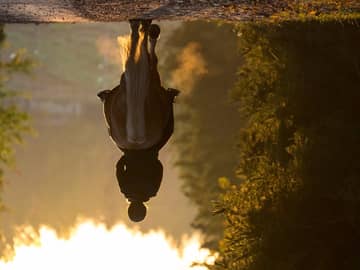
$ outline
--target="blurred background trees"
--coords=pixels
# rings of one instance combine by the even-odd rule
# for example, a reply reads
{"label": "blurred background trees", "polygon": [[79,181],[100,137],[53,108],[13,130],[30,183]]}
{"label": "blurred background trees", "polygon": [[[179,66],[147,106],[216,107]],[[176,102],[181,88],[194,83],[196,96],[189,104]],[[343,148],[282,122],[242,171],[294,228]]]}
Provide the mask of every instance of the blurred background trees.
{"label": "blurred background trees", "polygon": [[182,91],[179,97],[179,103],[176,107],[176,131],[174,135],[174,143],[178,152],[177,165],[180,169],[180,173],[183,185],[183,190],[186,195],[197,208],[197,214],[192,224],[194,228],[201,230],[204,234],[206,247],[216,248],[218,240],[223,236],[222,217],[213,215],[211,202],[216,199],[219,191],[218,178],[223,177],[233,177],[236,164],[237,154],[234,142],[241,123],[238,119],[238,114],[236,106],[230,102],[228,92],[235,82],[237,68],[241,62],[238,52],[236,35],[231,24],[220,24],[198,21],[196,22],[184,22],[179,28],[174,31],[167,44],[168,52],[166,60],[161,71],[168,80],[167,85],[173,87],[178,87]]}
{"label": "blurred background trees", "polygon": [[[19,50],[9,53],[9,44],[5,43],[6,37],[4,31],[4,26],[0,24],[0,189],[3,184],[3,171],[5,166],[9,166],[13,163],[14,145],[20,143],[22,140],[23,134],[30,131],[29,119],[27,114],[19,110],[14,101],[19,94],[15,91],[7,89],[5,84],[14,73],[29,73],[31,68],[33,65],[33,61],[26,56],[26,52],[23,50]],[[4,206],[1,202],[1,195],[0,197],[0,206],[2,210]],[[8,53],[3,53],[5,48]]]}

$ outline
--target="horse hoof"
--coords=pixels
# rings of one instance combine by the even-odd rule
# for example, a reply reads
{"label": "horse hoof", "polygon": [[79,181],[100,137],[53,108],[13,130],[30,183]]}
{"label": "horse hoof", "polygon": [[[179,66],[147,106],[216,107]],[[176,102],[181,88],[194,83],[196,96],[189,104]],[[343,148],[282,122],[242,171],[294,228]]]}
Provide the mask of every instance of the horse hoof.
{"label": "horse hoof", "polygon": [[131,30],[136,32],[139,28],[140,24],[141,21],[138,19],[130,19],[129,22]]}
{"label": "horse hoof", "polygon": [[158,39],[160,32],[160,27],[156,24],[151,24],[149,28],[149,35],[151,39]]}
{"label": "horse hoof", "polygon": [[141,31],[143,32],[147,32],[149,29],[149,25],[150,27],[152,20],[150,19],[146,19],[148,20],[141,20]]}

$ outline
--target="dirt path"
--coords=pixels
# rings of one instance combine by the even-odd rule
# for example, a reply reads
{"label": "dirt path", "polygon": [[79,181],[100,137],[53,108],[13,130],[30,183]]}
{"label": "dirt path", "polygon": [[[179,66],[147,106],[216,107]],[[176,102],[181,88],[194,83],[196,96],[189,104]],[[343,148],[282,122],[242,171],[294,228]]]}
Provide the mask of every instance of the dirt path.
{"label": "dirt path", "polygon": [[336,1],[322,0],[312,1],[302,0],[298,1],[292,0],[184,0],[68,0],[0,0],[0,22],[5,23],[21,23],[74,22],[99,21],[123,21],[132,18],[146,18],[178,20],[205,19],[220,19],[233,21],[261,19],[273,16],[287,16],[290,18],[294,17],[298,14],[305,14],[305,16],[320,16],[324,14],[343,14],[347,15],[360,14],[360,0],[346,0]]}

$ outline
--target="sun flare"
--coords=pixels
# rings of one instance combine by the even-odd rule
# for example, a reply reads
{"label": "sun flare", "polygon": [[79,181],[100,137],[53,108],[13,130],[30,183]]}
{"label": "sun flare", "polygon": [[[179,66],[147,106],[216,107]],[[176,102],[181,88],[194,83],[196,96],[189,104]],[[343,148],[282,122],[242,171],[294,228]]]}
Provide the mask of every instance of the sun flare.
{"label": "sun flare", "polygon": [[69,238],[65,239],[58,236],[57,232],[48,226],[41,226],[38,238],[31,243],[26,243],[22,240],[24,236],[34,230],[30,227],[24,227],[14,240],[15,256],[8,261],[0,260],[0,270],[22,270],[31,269],[44,270],[85,269],[89,270],[96,269],[112,270],[119,269],[134,270],[147,269],[202,270],[207,268],[200,266],[193,266],[194,263],[213,263],[215,258],[207,249],[202,249],[200,236],[195,234],[191,237],[184,237],[180,246],[175,245],[173,240],[160,230],[143,233],[135,229],[131,229],[120,223],[109,229],[102,223],[86,220],[79,223],[71,229]]}

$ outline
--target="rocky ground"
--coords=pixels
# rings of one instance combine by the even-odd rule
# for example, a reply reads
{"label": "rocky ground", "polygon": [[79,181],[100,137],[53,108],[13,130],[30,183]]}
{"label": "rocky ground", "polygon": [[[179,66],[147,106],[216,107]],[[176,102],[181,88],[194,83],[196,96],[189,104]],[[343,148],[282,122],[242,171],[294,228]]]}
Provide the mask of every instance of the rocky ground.
{"label": "rocky ground", "polygon": [[147,18],[177,20],[206,19],[214,19],[234,21],[265,19],[269,18],[274,20],[275,18],[286,19],[320,17],[332,16],[341,17],[360,17],[360,0],[317,0],[313,1],[307,0],[156,0],[37,0],[0,0],[0,22],[5,23],[27,23],[70,22],[103,21],[123,21],[132,18]]}

